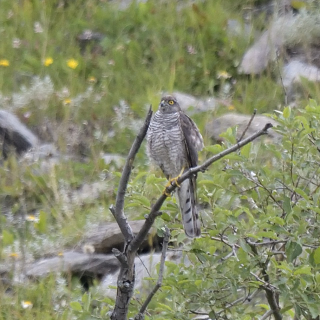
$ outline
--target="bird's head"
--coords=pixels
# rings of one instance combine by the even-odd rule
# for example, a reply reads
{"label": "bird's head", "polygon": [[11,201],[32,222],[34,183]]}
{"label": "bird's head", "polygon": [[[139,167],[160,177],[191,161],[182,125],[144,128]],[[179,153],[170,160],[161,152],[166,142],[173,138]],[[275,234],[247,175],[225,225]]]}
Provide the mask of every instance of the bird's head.
{"label": "bird's head", "polygon": [[159,105],[159,109],[162,113],[167,114],[174,113],[180,111],[182,111],[181,110],[180,106],[175,97],[168,95],[169,96],[164,96],[161,100],[160,104]]}

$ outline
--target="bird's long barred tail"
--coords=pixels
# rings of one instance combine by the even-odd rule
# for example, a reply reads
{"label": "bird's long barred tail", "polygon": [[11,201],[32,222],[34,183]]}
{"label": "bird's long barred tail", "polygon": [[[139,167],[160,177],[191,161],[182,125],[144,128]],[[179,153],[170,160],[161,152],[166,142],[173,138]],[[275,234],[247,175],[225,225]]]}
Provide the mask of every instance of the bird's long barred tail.
{"label": "bird's long barred tail", "polygon": [[196,192],[194,183],[191,179],[187,179],[181,184],[180,188],[178,188],[177,192],[182,218],[184,229],[187,236],[191,238],[199,237],[201,233],[200,222],[196,206],[196,197],[195,192]]}

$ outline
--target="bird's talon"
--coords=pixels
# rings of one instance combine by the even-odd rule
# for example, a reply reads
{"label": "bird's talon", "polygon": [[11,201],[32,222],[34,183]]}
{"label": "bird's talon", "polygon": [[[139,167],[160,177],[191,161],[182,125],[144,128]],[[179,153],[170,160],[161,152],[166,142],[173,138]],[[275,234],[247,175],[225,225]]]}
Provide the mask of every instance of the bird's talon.
{"label": "bird's talon", "polygon": [[181,176],[179,175],[180,176],[171,179],[170,182],[170,183],[174,183],[179,189],[181,185],[178,183],[178,178]]}

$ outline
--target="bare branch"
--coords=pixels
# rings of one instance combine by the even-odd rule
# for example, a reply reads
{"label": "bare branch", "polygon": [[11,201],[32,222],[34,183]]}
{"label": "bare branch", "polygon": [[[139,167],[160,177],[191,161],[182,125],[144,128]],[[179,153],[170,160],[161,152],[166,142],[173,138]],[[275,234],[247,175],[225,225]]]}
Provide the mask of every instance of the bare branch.
{"label": "bare branch", "polygon": [[222,237],[213,237],[213,236],[209,238],[212,240],[213,240],[221,242],[225,244],[231,248],[233,249],[233,246],[237,247],[235,248],[240,248],[240,246],[236,244],[233,245],[229,243],[229,242],[224,239],[224,237],[220,236]]}
{"label": "bare branch", "polygon": [[216,314],[220,314],[224,312],[222,311],[225,311],[225,309],[228,309],[238,304],[239,303],[244,303],[245,301],[249,301],[249,302],[259,293],[260,289],[256,289],[251,295],[242,297],[232,302],[227,304],[223,310],[220,311]]}
{"label": "bare branch", "polygon": [[133,238],[133,234],[130,226],[127,221],[126,217],[123,210],[124,206],[124,199],[126,191],[134,160],[137,153],[146,134],[151,120],[152,114],[151,105],[147,115],[143,126],[140,130],[130,150],[124,167],[122,173],[121,178],[119,184],[115,208],[111,207],[110,206],[110,210],[114,216],[125,238],[126,243],[130,242]]}
{"label": "bare branch", "polygon": [[275,292],[274,291],[270,289],[264,288],[268,302],[274,316],[275,320],[282,320],[283,317],[280,311],[280,308],[277,300],[277,296]]}
{"label": "bare branch", "polygon": [[[226,309],[228,309],[240,303],[243,303],[247,301],[250,302],[260,291],[260,289],[256,289],[252,294],[248,296],[244,296],[239,298],[232,302],[227,304],[224,309],[218,312],[214,314],[219,315],[226,311]],[[199,315],[207,315],[207,313],[190,310],[191,313]],[[204,318],[207,319],[209,319],[209,315],[208,318]]]}
{"label": "bare branch", "polygon": [[249,273],[256,278],[256,280],[262,283],[264,288],[269,288],[269,290],[278,290],[279,292],[279,289],[273,285],[265,281],[259,277],[259,276],[252,272]]}
{"label": "bare branch", "polygon": [[128,264],[126,256],[121,252],[118,249],[114,248],[113,247],[112,252],[117,259],[119,260],[120,264],[124,266],[124,267],[128,267]]}
{"label": "bare branch", "polygon": [[239,143],[243,138],[245,135],[245,134],[249,128],[256,114],[257,110],[258,109],[254,109],[252,116],[249,121],[246,127],[241,136],[238,140]]}
{"label": "bare branch", "polygon": [[146,220],[144,224],[139,232],[133,240],[130,246],[130,250],[135,251],[137,251],[147,235],[151,228],[156,218],[161,215],[161,212],[157,211],[152,212],[146,216]]}
{"label": "bare branch", "polygon": [[272,310],[268,310],[260,319],[260,320],[264,320],[271,316],[273,313],[273,311]]}
{"label": "bare branch", "polygon": [[135,320],[143,320],[144,318],[144,314],[148,305],[151,301],[153,297],[158,290],[161,286],[162,284],[164,271],[166,254],[170,237],[170,233],[169,229],[165,226],[165,232],[164,236],[162,252],[160,264],[158,280],[157,283],[151,292],[142,306],[140,310],[138,315],[136,315]]}
{"label": "bare branch", "polygon": [[127,186],[133,165],[134,159],[138,151],[147,132],[152,116],[152,111],[150,107],[144,123],[137,136],[129,152],[122,174],[119,184],[115,207],[111,206],[110,210],[114,216],[125,239],[125,246],[123,254],[118,250],[113,250],[115,255],[121,263],[120,271],[118,276],[117,287],[117,293],[115,307],[110,318],[113,320],[126,320],[127,318],[129,304],[134,291],[135,279],[135,270],[134,262],[136,251],[131,251],[130,244],[134,236],[131,228],[124,213],[124,200]]}
{"label": "bare branch", "polygon": [[[124,252],[125,258],[116,252],[121,263],[120,272],[118,278],[118,287],[115,308],[111,316],[111,320],[126,320],[129,304],[133,294],[135,280],[134,259],[137,251],[157,217],[161,214],[160,210],[162,205],[166,199],[168,194],[172,193],[182,182],[199,171],[205,171],[212,163],[237,150],[249,143],[261,135],[266,134],[268,129],[272,127],[271,123],[266,124],[264,128],[230,148],[210,158],[201,165],[190,169],[177,180],[177,184],[173,183],[166,188],[166,192],[161,195],[151,209],[142,228],[136,237],[134,237],[130,226],[127,221],[124,211],[124,198],[134,159],[137,152],[145,136],[152,116],[152,112],[150,108],[144,124],[134,142],[129,153],[120,181],[118,191],[115,208],[110,206],[110,208],[125,238],[126,246]],[[157,284],[153,294],[158,290]],[[146,307],[150,301],[146,301]]]}
{"label": "bare branch", "polygon": [[289,239],[279,240],[274,240],[266,241],[268,240],[261,242],[253,242],[248,239],[246,239],[246,242],[251,246],[264,246],[273,245],[281,243],[286,243],[290,240]]}

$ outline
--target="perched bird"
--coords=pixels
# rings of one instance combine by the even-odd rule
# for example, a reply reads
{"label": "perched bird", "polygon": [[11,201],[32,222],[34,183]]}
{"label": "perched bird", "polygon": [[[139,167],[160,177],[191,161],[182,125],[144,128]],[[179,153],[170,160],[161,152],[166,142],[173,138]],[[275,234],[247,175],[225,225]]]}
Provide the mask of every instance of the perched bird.
{"label": "perched bird", "polygon": [[[178,102],[173,96],[168,95],[162,98],[158,110],[151,121],[147,134],[147,151],[150,158],[158,165],[169,180],[177,177],[190,168],[197,166],[198,160],[198,153],[203,147],[203,139],[195,123],[182,111]],[[197,237],[201,234],[199,217],[196,206],[196,181],[197,175],[191,177],[183,181],[177,190],[177,194],[182,217],[183,224],[186,235],[191,238]]]}

